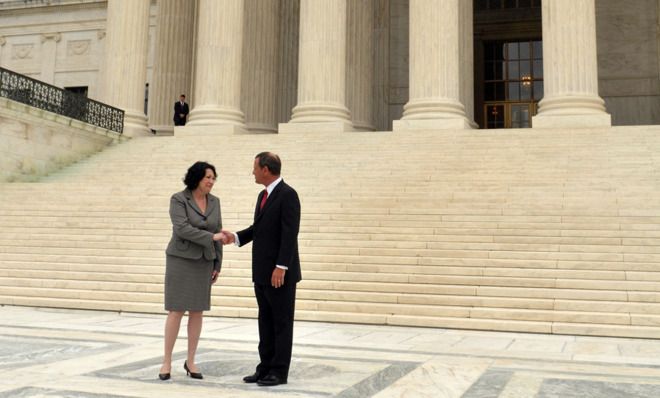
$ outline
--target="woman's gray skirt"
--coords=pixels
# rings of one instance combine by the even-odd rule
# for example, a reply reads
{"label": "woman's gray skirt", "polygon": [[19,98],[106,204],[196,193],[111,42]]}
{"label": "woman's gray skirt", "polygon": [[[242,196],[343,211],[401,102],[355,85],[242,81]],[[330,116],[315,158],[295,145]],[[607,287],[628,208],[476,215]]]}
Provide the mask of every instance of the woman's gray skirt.
{"label": "woman's gray skirt", "polygon": [[211,281],[211,276],[213,268],[213,261],[208,261],[203,258],[195,260],[166,255],[165,292],[165,310],[170,311],[206,311],[210,309]]}

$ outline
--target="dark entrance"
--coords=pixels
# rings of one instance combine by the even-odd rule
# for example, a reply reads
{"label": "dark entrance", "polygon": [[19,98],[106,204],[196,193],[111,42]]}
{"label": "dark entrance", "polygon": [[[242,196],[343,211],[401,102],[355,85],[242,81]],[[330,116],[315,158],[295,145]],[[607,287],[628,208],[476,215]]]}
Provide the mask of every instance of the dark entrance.
{"label": "dark entrance", "polygon": [[524,128],[531,127],[531,116],[536,113],[536,105],[543,96],[543,80],[542,45],[541,41],[511,41],[503,42],[484,42],[485,51],[484,68],[484,117],[482,121],[484,128]]}
{"label": "dark entrance", "polygon": [[543,77],[540,0],[474,0],[475,100],[475,120],[481,128],[520,128],[531,127],[531,117],[536,114],[538,101],[543,97]]}
{"label": "dark entrance", "polygon": [[88,86],[77,86],[75,87],[65,87],[64,91],[62,107],[64,108],[63,114],[76,119],[85,121],[87,118],[87,102]]}

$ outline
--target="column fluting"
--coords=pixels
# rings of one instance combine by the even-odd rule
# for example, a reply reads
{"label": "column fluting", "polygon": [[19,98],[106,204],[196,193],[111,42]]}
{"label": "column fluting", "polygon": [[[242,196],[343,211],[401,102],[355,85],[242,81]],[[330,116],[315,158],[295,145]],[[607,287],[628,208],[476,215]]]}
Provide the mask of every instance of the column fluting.
{"label": "column fluting", "polygon": [[424,129],[467,128],[475,127],[473,120],[473,71],[472,2],[461,0],[410,0],[409,79],[409,100],[405,106],[402,119],[393,122],[393,130]]}
{"label": "column fluting", "polygon": [[189,117],[189,126],[218,125],[228,125],[241,129],[245,129],[244,114],[240,109],[241,103],[241,78],[244,6],[244,0],[199,0],[195,56],[195,75],[194,80],[193,107]]}
{"label": "column fluting", "polygon": [[594,127],[611,125],[611,116],[606,112],[603,99],[598,96],[598,77],[595,8],[594,0],[544,0],[542,5],[544,85],[544,97],[539,103],[539,112],[532,120],[532,127]]}
{"label": "column fluting", "polygon": [[[350,112],[346,106],[346,19],[347,4],[346,0],[300,0],[300,34],[297,105],[293,109],[290,123],[280,125],[280,132],[291,130],[320,131],[343,131],[352,129]],[[295,126],[295,124],[306,124],[303,126]]]}

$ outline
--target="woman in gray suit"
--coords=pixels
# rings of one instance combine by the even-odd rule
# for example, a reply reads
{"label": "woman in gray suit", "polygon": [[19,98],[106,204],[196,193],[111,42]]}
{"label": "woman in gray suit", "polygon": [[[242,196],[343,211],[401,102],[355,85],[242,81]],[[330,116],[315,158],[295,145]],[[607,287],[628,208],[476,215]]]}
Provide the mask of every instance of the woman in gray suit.
{"label": "woman in gray suit", "polygon": [[222,228],[220,202],[218,198],[210,193],[217,176],[214,165],[204,162],[196,162],[188,170],[184,180],[186,189],[171,196],[169,213],[173,226],[173,233],[166,250],[165,299],[165,308],[168,312],[165,328],[164,356],[159,378],[164,381],[170,378],[172,354],[184,313],[188,310],[188,351],[184,367],[186,374],[193,378],[202,379],[202,375],[195,363],[195,355],[202,327],[203,312],[210,309],[211,286],[216,282],[221,268],[222,259],[221,228]]}

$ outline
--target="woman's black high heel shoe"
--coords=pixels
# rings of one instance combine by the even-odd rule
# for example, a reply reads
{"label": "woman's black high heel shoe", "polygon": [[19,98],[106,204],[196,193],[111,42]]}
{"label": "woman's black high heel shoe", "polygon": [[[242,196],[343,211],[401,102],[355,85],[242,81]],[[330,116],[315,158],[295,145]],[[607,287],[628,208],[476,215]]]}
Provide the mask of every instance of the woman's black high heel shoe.
{"label": "woman's black high heel shoe", "polygon": [[158,377],[160,378],[158,379],[165,381],[165,380],[169,380],[171,378],[171,374],[169,373],[159,373]]}
{"label": "woman's black high heel shoe", "polygon": [[192,372],[190,370],[187,365],[187,361],[184,361],[184,369],[186,372],[188,377],[189,376],[195,379],[203,379],[203,377],[202,373]]}

